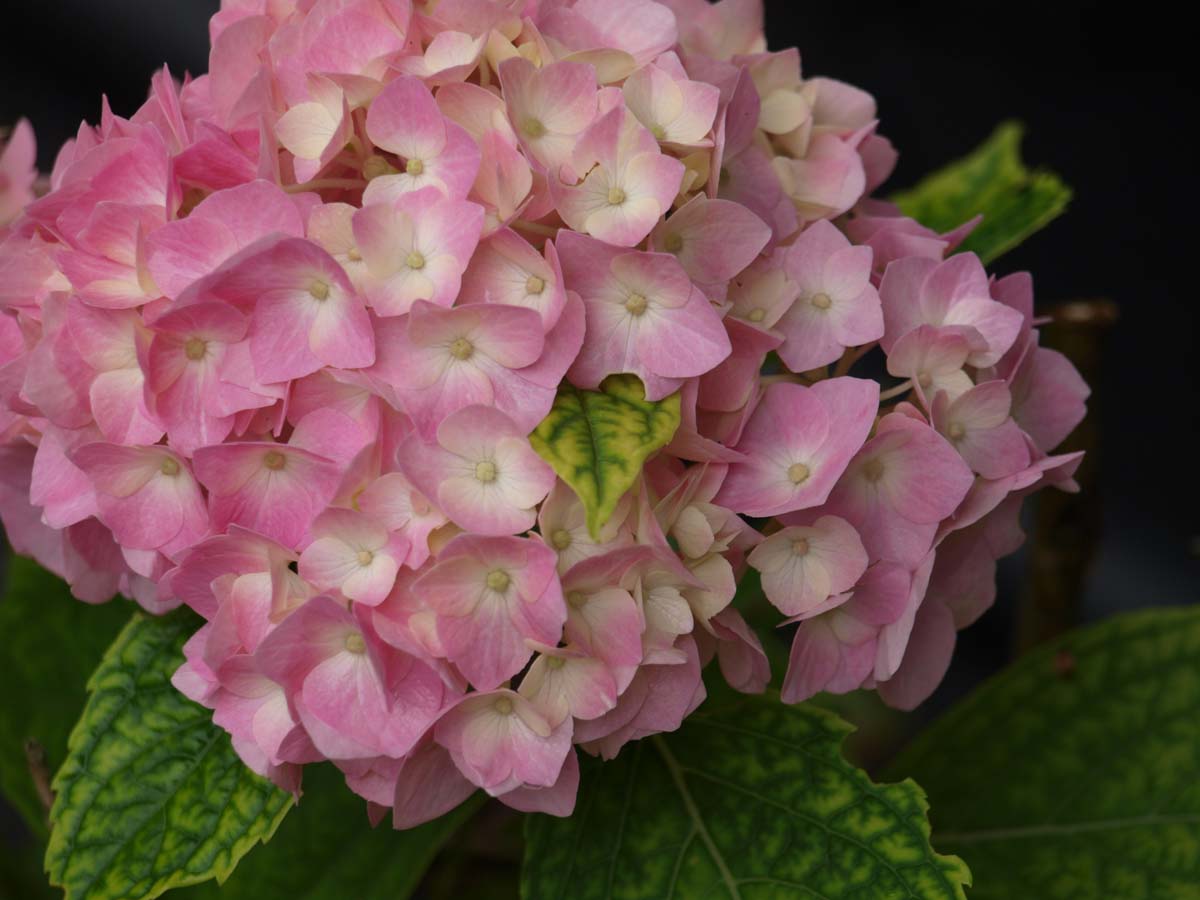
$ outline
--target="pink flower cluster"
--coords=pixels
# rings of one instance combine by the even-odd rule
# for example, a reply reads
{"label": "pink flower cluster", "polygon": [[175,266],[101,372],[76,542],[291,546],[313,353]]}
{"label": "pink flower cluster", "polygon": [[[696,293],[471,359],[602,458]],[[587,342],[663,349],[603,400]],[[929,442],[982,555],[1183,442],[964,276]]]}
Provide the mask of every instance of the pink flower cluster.
{"label": "pink flower cluster", "polygon": [[[1048,455],[1081,418],[1087,389],[1063,356],[1039,346],[1028,275],[991,280],[974,254],[948,255],[971,226],[940,236],[869,196],[895,163],[869,94],[829,78],[802,78],[797,51],[766,52],[759,0],[227,0],[212,20],[209,74],[179,84],[160,72],[144,105],[128,120],[107,109],[61,150],[42,196],[33,199],[33,136],[22,124],[0,158],[0,510],[12,545],[63,576],[88,603],[124,592],[153,612],[186,603],[207,621],[189,642],[176,686],[211,709],[248,765],[297,791],[303,763],[331,759],[375,812],[405,827],[441,814],[479,787],[517,809],[570,813],[579,776],[575,747],[610,758],[628,741],[675,728],[706,697],[700,671],[713,657],[734,689],[761,692],[770,678],[764,649],[733,603],[738,578],[752,566],[784,623],[797,623],[782,699],[868,687],[904,708],[928,695],[946,669],[956,634],[993,602],[995,561],[1021,543],[1017,514],[1023,496],[1047,482],[1069,489],[1077,455]],[[582,503],[529,444],[564,381],[591,390],[615,372],[638,375],[650,400],[680,394],[683,423],[597,534],[589,533]]]}

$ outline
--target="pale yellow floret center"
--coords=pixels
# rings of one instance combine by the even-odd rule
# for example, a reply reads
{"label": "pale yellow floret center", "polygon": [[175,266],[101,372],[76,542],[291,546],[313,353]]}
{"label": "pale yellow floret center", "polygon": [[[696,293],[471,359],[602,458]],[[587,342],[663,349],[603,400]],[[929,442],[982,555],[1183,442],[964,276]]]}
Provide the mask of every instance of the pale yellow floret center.
{"label": "pale yellow floret center", "polygon": [[957,441],[962,439],[966,433],[965,427],[960,422],[954,422],[949,425],[948,434],[951,439]]}
{"label": "pale yellow floret center", "polygon": [[354,632],[347,635],[344,640],[344,646],[345,650],[353,654],[360,655],[366,652],[366,643],[362,633]]}
{"label": "pale yellow floret center", "polygon": [[526,119],[522,125],[522,130],[526,136],[532,139],[538,139],[546,134],[546,129],[544,125],[540,120],[531,117]]}
{"label": "pale yellow floret center", "polygon": [[791,465],[787,471],[787,476],[792,483],[798,485],[807,480],[810,474],[810,470],[807,465],[798,462]]}
{"label": "pale yellow floret center", "polygon": [[540,295],[545,288],[545,280],[536,275],[530,275],[527,280],[525,286],[527,294],[534,295]]}
{"label": "pale yellow floret center", "polygon": [[877,458],[872,458],[865,463],[863,467],[863,475],[868,481],[875,482],[879,481],[882,477],[884,473],[884,464]]}
{"label": "pale yellow floret center", "polygon": [[473,345],[467,338],[458,338],[451,343],[449,349],[450,354],[456,359],[465,361],[473,355],[474,349]]}
{"label": "pale yellow floret center", "polygon": [[314,279],[310,284],[308,290],[311,296],[318,301],[323,301],[328,298],[330,291],[330,285],[321,279]]}
{"label": "pale yellow floret center", "polygon": [[511,699],[507,697],[499,697],[494,704],[494,709],[502,715],[511,715],[513,712],[513,703]]}
{"label": "pale yellow floret center", "polygon": [[623,204],[626,199],[626,194],[622,188],[613,186],[609,190],[607,196],[607,200],[609,204],[615,206]]}
{"label": "pale yellow floret center", "polygon": [[650,130],[656,140],[661,141],[665,139],[666,135],[666,129],[660,124],[654,124]]}
{"label": "pale yellow floret center", "polygon": [[207,348],[207,342],[200,338],[196,337],[192,337],[187,340],[184,346],[185,355],[189,360],[196,361],[203,359],[206,354]]}
{"label": "pale yellow floret center", "polygon": [[173,458],[168,457],[163,459],[160,466],[160,470],[162,474],[171,477],[178,475],[180,471],[180,464]]}
{"label": "pale yellow floret center", "polygon": [[407,255],[405,263],[408,268],[415,270],[419,270],[425,267],[426,261],[423,255],[419,252],[414,250]]}
{"label": "pale yellow floret center", "polygon": [[810,548],[809,541],[805,538],[800,538],[792,541],[792,551],[795,556],[802,557],[808,555]]}
{"label": "pale yellow floret center", "polygon": [[677,233],[672,233],[667,235],[664,241],[664,248],[671,253],[678,253],[682,248],[684,242],[682,236]]}
{"label": "pale yellow floret center", "polygon": [[825,310],[829,309],[832,305],[832,299],[826,294],[822,292],[814,295],[811,299],[811,304],[818,309]]}
{"label": "pale yellow floret center", "polygon": [[368,550],[362,550],[357,553],[357,560],[360,566],[364,567],[369,566],[373,562],[374,556],[373,552]]}
{"label": "pale yellow floret center", "polygon": [[409,176],[419,176],[423,174],[424,170],[424,165],[422,160],[418,159],[411,159],[406,162],[405,171]]}
{"label": "pale yellow floret center", "polygon": [[648,302],[645,296],[638,293],[634,293],[629,296],[624,305],[627,311],[634,316],[640,316],[646,311]]}
{"label": "pale yellow floret center", "polygon": [[582,608],[587,603],[588,599],[587,595],[580,591],[572,591],[567,594],[567,601],[571,607],[578,609]]}
{"label": "pale yellow floret center", "polygon": [[572,544],[572,537],[569,531],[562,529],[558,529],[553,532],[551,539],[553,546],[560,551],[567,549]]}
{"label": "pale yellow floret center", "polygon": [[555,670],[560,669],[566,664],[566,658],[554,656],[550,656],[546,658],[548,667]]}
{"label": "pale yellow floret center", "polygon": [[747,318],[750,321],[756,323],[763,321],[765,318],[766,313],[764,309],[760,308],[754,308],[748,313]]}
{"label": "pale yellow floret center", "polygon": [[379,155],[372,155],[366,159],[363,165],[363,176],[368,180],[387,174],[391,169],[391,167],[385,158]]}
{"label": "pale yellow floret center", "polygon": [[486,581],[488,588],[498,593],[507,590],[511,580],[507,572],[498,569],[490,572],[487,577]]}
{"label": "pale yellow floret center", "polygon": [[270,451],[263,457],[263,464],[267,469],[274,470],[279,470],[285,467],[286,457],[282,453],[275,451]]}
{"label": "pale yellow floret center", "polygon": [[475,478],[482,483],[490,483],[496,480],[497,474],[496,466],[493,462],[485,460],[477,463],[474,470]]}
{"label": "pale yellow floret center", "polygon": [[347,252],[347,258],[351,261],[361,261],[362,257],[360,251],[355,247],[350,247]]}
{"label": "pale yellow floret center", "polygon": [[927,372],[920,372],[916,379],[919,385],[923,388],[927,388],[931,386],[933,380],[931,375]]}

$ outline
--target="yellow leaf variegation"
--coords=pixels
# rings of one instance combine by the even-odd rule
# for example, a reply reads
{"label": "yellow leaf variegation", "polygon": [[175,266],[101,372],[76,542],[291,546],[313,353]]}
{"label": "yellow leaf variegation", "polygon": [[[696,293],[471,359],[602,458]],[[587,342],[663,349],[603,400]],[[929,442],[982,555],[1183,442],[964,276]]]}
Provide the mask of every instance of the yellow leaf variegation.
{"label": "yellow leaf variegation", "polygon": [[614,375],[605,380],[598,391],[584,391],[565,383],[560,389],[551,412],[530,436],[533,448],[578,495],[585,506],[589,531],[595,538],[614,511],[622,496],[633,486],[647,457],[670,442],[680,422],[680,399],[678,394],[656,401],[647,401],[641,381],[633,375]]}

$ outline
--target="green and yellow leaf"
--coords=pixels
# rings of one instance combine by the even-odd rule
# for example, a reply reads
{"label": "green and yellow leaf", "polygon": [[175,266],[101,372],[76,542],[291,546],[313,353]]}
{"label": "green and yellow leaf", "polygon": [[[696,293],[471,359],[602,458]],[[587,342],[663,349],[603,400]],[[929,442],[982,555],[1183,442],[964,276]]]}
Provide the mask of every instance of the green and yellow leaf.
{"label": "green and yellow leaf", "polygon": [[898,193],[892,198],[906,215],[939,232],[947,232],[982,213],[983,219],[958,249],[977,253],[985,264],[1012,249],[1063,213],[1072,197],[1072,191],[1053,172],[1027,169],[1019,152],[1024,128],[1018,121],[1002,123],[987,140],[967,156],[926,177],[912,189]]}
{"label": "green and yellow leaf", "polygon": [[535,814],[527,820],[527,847],[522,886],[523,900],[664,900],[692,898],[760,900],[806,897],[885,900],[940,898],[962,900],[970,875],[960,859],[937,855],[930,845],[924,793],[914,782],[880,785],[842,758],[840,747],[851,727],[832,714],[812,706],[785,707],[775,695],[745,699],[717,711],[692,715],[678,732],[629,744],[612,763],[587,762],[574,816],[563,820]]}
{"label": "green and yellow leaf", "polygon": [[233,750],[227,734],[212,722],[210,712],[182,696],[169,681],[182,659],[182,644],[199,623],[195,616],[181,611],[159,619],[136,614],[114,642],[87,685],[91,695],[69,740],[67,757],[52,783],[56,793],[46,865],[52,883],[65,889],[66,900],[149,900],[172,888],[215,878],[222,882],[251,847],[269,839],[291,806],[292,798],[246,768]]}
{"label": "green and yellow leaf", "polygon": [[656,401],[647,401],[641,381],[633,375],[615,375],[605,380],[600,391],[584,391],[565,383],[560,389],[551,412],[530,436],[531,445],[553,468],[560,478],[574,490],[585,506],[589,531],[595,536],[611,516],[621,498],[635,483],[647,458],[670,442],[680,424],[680,399],[678,394]]}
{"label": "green and yellow leaf", "polygon": [[983,686],[920,735],[890,769],[918,779],[930,795],[935,844],[966,858],[975,875],[972,900],[1009,900],[1016,897],[1044,900],[1181,900],[1200,896],[1200,607],[1148,611],[1125,615],[1079,631],[1029,654]]}

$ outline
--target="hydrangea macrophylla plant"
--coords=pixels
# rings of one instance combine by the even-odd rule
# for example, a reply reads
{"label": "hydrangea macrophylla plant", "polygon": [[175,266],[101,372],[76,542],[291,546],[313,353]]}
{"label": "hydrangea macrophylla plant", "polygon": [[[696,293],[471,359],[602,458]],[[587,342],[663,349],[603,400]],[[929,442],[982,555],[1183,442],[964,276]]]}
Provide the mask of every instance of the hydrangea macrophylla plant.
{"label": "hydrangea macrophylla plant", "polygon": [[1029,278],[990,279],[977,255],[953,252],[971,226],[940,236],[873,196],[896,162],[869,94],[831,79],[803,77],[796,51],[768,52],[752,3],[652,0],[411,4],[394,0],[226,1],[212,21],[209,73],[179,82],[164,70],[135,114],[80,126],[35,198],[32,129],[20,123],[0,154],[1,515],[12,546],[68,580],[79,598],[94,604],[122,592],[156,614],[185,603],[203,618],[174,683],[212,712],[248,766],[296,792],[306,763],[330,759],[377,814],[389,807],[398,828],[437,817],[478,788],[518,809],[569,815],[580,776],[577,752],[611,758],[629,741],[676,728],[706,697],[702,671],[714,659],[733,689],[761,693],[773,676],[758,636],[733,602],[740,577],[753,568],[793,640],[782,701],[868,687],[903,709],[923,701],[944,674],[956,634],[988,606],[996,557],[1015,550],[1020,499],[1042,484],[1070,490],[1078,455],[1051,455],[1082,416],[1088,389],[1063,356],[1039,346]]}

